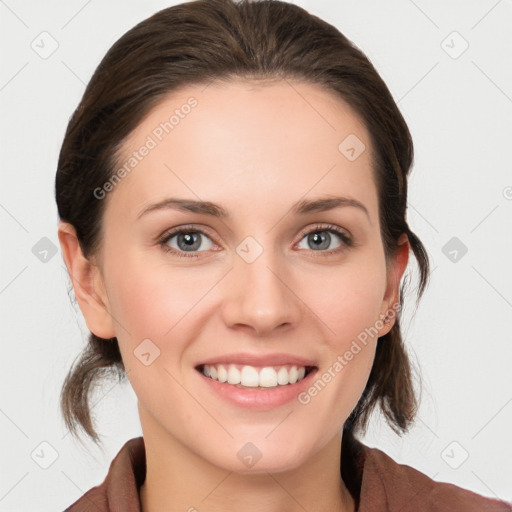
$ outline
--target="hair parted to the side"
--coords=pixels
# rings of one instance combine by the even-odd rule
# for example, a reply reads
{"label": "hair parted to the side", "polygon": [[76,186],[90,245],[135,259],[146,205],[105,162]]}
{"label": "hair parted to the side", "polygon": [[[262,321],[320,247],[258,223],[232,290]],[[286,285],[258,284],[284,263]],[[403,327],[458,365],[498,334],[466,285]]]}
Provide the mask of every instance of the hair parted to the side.
{"label": "hair parted to the side", "polygon": [[[295,5],[275,0],[266,1],[198,0],[164,9],[138,24],[121,37],[106,54],[89,82],[81,101],[69,122],[58,161],[55,192],[60,219],[74,225],[85,258],[93,257],[101,245],[101,230],[105,201],[98,200],[92,192],[113,177],[117,167],[116,155],[125,140],[147,114],[167,95],[183,86],[233,78],[262,79],[295,79],[322,86],[350,105],[359,116],[370,133],[375,177],[378,191],[381,232],[387,259],[393,255],[400,235],[407,235],[419,269],[418,301],[426,286],[429,274],[429,262],[426,250],[417,236],[410,230],[406,220],[407,182],[413,159],[413,143],[406,123],[384,82],[366,56],[336,28]],[[349,432],[364,431],[372,410],[379,404],[391,427],[398,433],[406,431],[414,417],[417,407],[410,362],[403,344],[398,311],[392,331],[379,339],[372,371],[362,397],[344,427]],[[124,367],[116,338],[105,340],[91,333],[86,347],[67,375],[61,392],[61,407],[66,425],[76,437],[79,427],[98,444],[99,438],[91,420],[90,397],[94,384],[108,374],[124,377]],[[402,304],[404,290],[402,281],[400,300]]]}

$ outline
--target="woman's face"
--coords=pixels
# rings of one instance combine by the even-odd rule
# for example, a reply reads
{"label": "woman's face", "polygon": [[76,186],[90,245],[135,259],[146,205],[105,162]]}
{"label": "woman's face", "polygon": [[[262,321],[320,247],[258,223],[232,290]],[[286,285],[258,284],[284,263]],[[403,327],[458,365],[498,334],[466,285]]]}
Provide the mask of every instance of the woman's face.
{"label": "woman's face", "polygon": [[[187,87],[170,95],[149,114],[125,143],[119,161],[117,178],[95,194],[106,203],[100,258],[100,294],[109,314],[101,322],[89,319],[91,331],[117,337],[128,376],[136,394],[144,436],[165,443],[167,439],[205,460],[228,470],[254,472],[292,469],[338,444],[341,428],[362,394],[372,366],[378,337],[389,331],[394,321],[384,324],[382,315],[396,307],[397,287],[407,259],[407,243],[387,268],[380,231],[377,191],[372,170],[369,135],[362,122],[343,101],[316,85],[284,81],[262,84],[238,81]],[[208,363],[210,372],[216,380],[200,371]]]}

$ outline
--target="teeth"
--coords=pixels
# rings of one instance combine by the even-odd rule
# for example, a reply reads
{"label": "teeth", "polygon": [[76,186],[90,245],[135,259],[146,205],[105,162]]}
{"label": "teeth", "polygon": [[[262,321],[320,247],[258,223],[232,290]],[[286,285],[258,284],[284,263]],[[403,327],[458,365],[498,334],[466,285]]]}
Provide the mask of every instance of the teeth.
{"label": "teeth", "polygon": [[279,367],[268,367],[258,368],[246,365],[240,368],[232,364],[228,365],[218,364],[216,365],[203,365],[203,374],[208,377],[223,383],[227,383],[233,385],[241,385],[245,387],[261,387],[266,388],[275,387],[281,385],[293,384],[301,380],[305,377],[306,368],[288,365]]}
{"label": "teeth", "polygon": [[265,367],[260,371],[259,378],[259,382],[261,387],[274,387],[278,385],[277,378],[277,374],[274,368],[269,367]]}
{"label": "teeth", "polygon": [[278,371],[277,376],[277,381],[279,385],[285,385],[289,383],[289,374],[286,368],[282,368]]}
{"label": "teeth", "polygon": [[[223,383],[227,381],[227,372],[223,365],[219,365],[217,368],[217,378],[219,382]],[[205,369],[207,366],[209,365],[205,365]]]}
{"label": "teeth", "polygon": [[234,384],[232,385],[240,384],[241,382],[241,374],[239,370],[234,366],[230,366],[228,369],[227,374],[227,380],[228,384]]}
{"label": "teeth", "polygon": [[240,381],[244,386],[249,387],[259,387],[259,378],[258,371],[254,367],[248,366],[244,366],[240,374]]}

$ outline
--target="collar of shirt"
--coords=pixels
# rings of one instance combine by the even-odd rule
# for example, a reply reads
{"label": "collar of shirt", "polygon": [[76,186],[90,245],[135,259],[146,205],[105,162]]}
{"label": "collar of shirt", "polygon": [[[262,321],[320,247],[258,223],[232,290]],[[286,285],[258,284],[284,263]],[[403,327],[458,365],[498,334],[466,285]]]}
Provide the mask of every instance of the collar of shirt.
{"label": "collar of shirt", "polygon": [[[512,505],[500,500],[484,497],[454,485],[435,481],[422,473],[407,465],[397,463],[378,448],[370,448],[354,438],[348,430],[343,435],[340,474],[342,479],[354,498],[357,512],[512,512]],[[67,512],[141,512],[139,489],[144,481],[146,473],[145,447],[143,437],[137,437],[126,442],[112,462],[104,482],[90,490],[64,511]]]}

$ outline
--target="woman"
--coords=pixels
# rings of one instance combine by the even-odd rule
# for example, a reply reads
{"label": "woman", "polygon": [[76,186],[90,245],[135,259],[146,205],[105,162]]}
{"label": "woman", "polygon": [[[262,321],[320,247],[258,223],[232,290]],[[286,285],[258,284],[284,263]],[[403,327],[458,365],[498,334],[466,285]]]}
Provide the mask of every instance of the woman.
{"label": "woman", "polygon": [[414,153],[410,133],[385,84],[365,56],[336,29],[292,4],[280,2],[242,2],[202,0],[165,9],[136,26],[115,43],[99,66],[69,124],[60,155],[56,180],[60,243],[79,305],[91,333],[88,348],[66,379],[61,399],[67,425],[74,434],[79,427],[97,441],[86,398],[95,381],[110,370],[128,378],[136,394],[143,437],[128,441],[113,462],[104,483],[85,494],[69,510],[245,510],[322,510],[357,511],[510,510],[510,506],[448,484],[438,483],[356,440],[377,404],[396,432],[405,432],[415,416],[416,404],[409,363],[400,332],[401,281],[411,250],[420,268],[419,296],[426,286],[429,270],[426,250],[406,222],[407,180]]}

